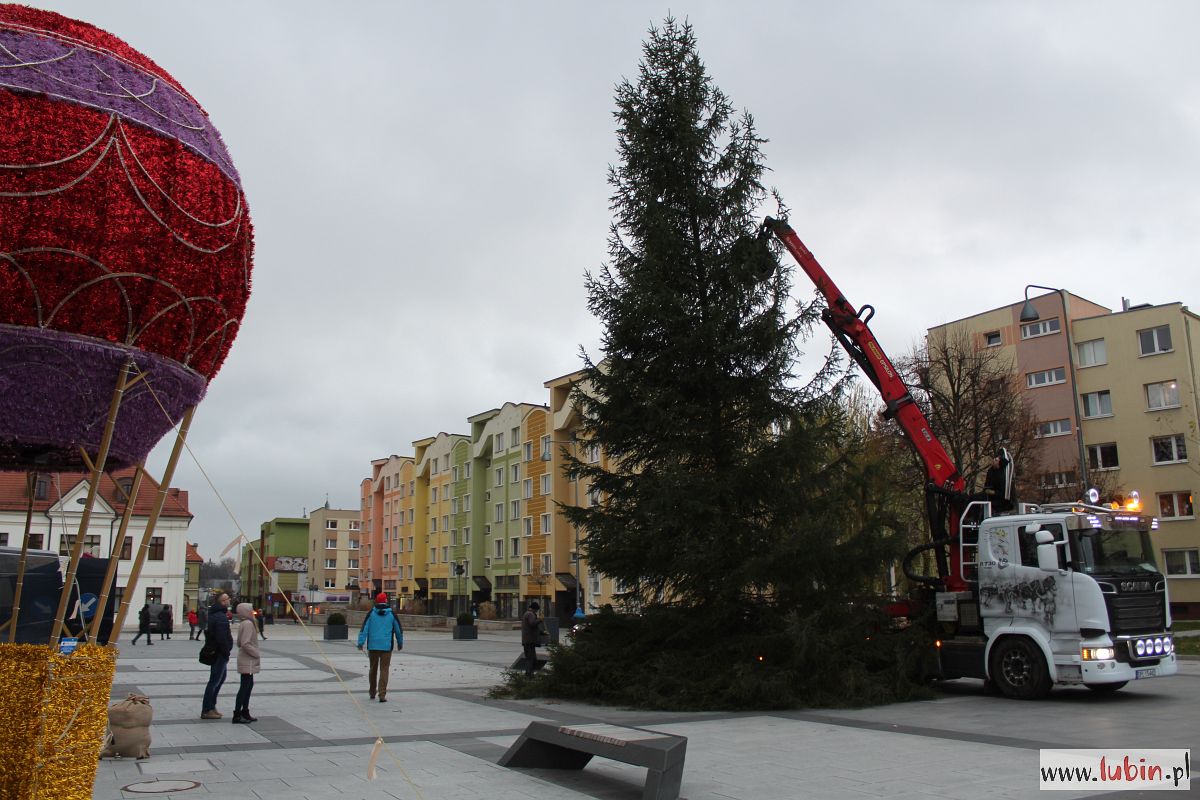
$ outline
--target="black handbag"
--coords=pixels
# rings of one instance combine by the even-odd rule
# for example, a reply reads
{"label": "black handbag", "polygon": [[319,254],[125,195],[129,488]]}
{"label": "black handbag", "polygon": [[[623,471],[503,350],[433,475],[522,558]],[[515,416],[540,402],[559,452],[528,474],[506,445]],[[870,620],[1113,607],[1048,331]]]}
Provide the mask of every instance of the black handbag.
{"label": "black handbag", "polygon": [[198,655],[198,659],[200,663],[211,666],[218,660],[218,650],[214,643],[209,641],[206,636],[206,641],[202,646]]}

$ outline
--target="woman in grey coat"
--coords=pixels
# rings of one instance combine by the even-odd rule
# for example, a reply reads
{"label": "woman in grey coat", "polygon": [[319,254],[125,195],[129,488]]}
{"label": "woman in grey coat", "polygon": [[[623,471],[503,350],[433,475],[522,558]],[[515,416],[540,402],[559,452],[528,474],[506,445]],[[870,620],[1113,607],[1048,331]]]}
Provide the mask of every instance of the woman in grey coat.
{"label": "woman in grey coat", "polygon": [[256,722],[257,718],[250,715],[248,705],[254,682],[254,675],[260,671],[261,659],[258,643],[258,632],[254,617],[253,607],[248,603],[239,603],[236,610],[240,622],[237,632],[237,668],[240,678],[240,685],[235,701],[235,707],[232,721],[235,725]]}

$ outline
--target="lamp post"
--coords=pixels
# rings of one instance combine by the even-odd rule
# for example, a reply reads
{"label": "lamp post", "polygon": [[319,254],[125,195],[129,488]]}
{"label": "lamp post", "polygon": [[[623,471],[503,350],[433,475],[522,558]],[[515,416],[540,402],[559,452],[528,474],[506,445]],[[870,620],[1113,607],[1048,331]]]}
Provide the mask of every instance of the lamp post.
{"label": "lamp post", "polygon": [[1075,435],[1078,451],[1080,490],[1081,498],[1087,491],[1088,464],[1082,429],[1082,416],[1074,360],[1074,346],[1069,315],[1068,293],[1064,290],[1040,285],[1030,284],[1025,287],[1025,301],[1019,317],[1021,323],[1037,321],[1040,317],[1029,298],[1029,289],[1034,288],[1055,292],[1059,295],[1063,308],[1063,329],[1066,336],[1068,369],[1072,395],[1072,406],[1075,418]]}
{"label": "lamp post", "polygon": [[[581,620],[585,615],[583,608],[584,602],[581,578],[579,540],[578,525],[573,525],[574,537],[576,592],[577,605],[573,617]],[[573,434],[570,440],[565,441],[549,439],[550,444],[570,444],[573,449],[573,453],[577,458],[578,439]],[[573,503],[576,508],[579,504],[578,493],[578,477],[573,482]],[[551,454],[548,450],[542,454],[542,460],[548,462],[552,460]]]}

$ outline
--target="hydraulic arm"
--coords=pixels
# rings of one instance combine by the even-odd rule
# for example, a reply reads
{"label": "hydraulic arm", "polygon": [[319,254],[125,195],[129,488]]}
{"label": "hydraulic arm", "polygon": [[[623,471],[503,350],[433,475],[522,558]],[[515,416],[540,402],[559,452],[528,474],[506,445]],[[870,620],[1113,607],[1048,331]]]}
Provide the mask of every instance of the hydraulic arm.
{"label": "hydraulic arm", "polygon": [[909,573],[910,578],[937,583],[950,592],[967,588],[963,577],[957,543],[960,511],[965,505],[964,482],[958,470],[868,326],[875,309],[868,304],[856,311],[787,222],[769,217],[763,222],[763,231],[774,235],[792,255],[825,298],[827,306],[822,312],[822,319],[845,349],[876,387],[885,403],[885,416],[896,420],[904,435],[915,449],[925,469],[926,499],[932,538],[930,544],[909,554],[906,564],[923,549],[934,549],[940,580],[934,581]]}

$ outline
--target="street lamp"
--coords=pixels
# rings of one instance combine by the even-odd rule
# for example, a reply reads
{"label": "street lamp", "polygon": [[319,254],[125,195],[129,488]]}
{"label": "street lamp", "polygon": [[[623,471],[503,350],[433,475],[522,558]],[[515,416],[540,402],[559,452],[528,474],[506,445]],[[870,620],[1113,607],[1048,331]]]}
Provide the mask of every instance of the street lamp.
{"label": "street lamp", "polygon": [[[585,615],[583,608],[584,603],[581,577],[579,539],[578,525],[573,525],[574,535],[575,568],[577,604],[573,617],[581,620]],[[550,444],[572,444],[573,453],[577,458],[578,439],[574,434],[570,440],[565,441],[549,439]],[[578,477],[573,481],[574,506],[579,507],[578,490]],[[551,453],[547,449],[541,456],[542,460],[548,462],[552,460]]]}
{"label": "street lamp", "polygon": [[1069,315],[1068,294],[1066,290],[1045,286],[1030,284],[1025,287],[1025,302],[1019,317],[1021,323],[1037,321],[1040,317],[1029,298],[1029,289],[1034,288],[1055,292],[1060,296],[1063,308],[1063,329],[1066,336],[1068,368],[1071,382],[1072,403],[1075,419],[1075,434],[1078,451],[1080,487],[1081,498],[1087,489],[1087,455],[1082,432],[1082,418],[1074,359],[1074,346]]}

